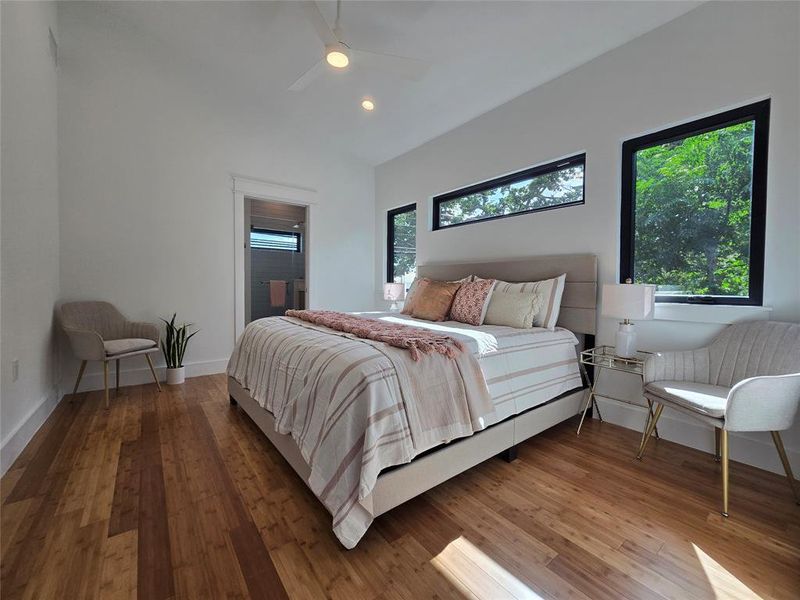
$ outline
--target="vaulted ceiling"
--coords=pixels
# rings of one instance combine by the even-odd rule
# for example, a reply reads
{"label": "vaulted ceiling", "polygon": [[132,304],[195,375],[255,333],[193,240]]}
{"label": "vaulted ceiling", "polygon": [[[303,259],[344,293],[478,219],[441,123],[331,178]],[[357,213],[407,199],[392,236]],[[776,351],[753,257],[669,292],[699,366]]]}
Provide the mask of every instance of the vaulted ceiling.
{"label": "vaulted ceiling", "polygon": [[[301,92],[288,91],[289,86],[323,54],[323,48],[301,5],[295,2],[119,2],[59,7],[59,11],[92,11],[111,27],[138,38],[143,48],[156,44],[175,57],[174,67],[185,70],[179,76],[203,89],[214,86],[239,95],[243,118],[274,120],[273,127],[301,132],[305,138],[323,140],[374,165],[388,160],[689,11],[700,2],[661,1],[647,2],[373,2],[345,1],[342,6],[341,27],[348,43],[355,47],[421,59],[431,64],[427,73],[420,81],[408,81],[354,64],[344,72],[327,72]],[[318,3],[328,23],[333,24],[336,9],[335,2]],[[375,98],[376,110],[366,114],[359,106],[363,96]]]}

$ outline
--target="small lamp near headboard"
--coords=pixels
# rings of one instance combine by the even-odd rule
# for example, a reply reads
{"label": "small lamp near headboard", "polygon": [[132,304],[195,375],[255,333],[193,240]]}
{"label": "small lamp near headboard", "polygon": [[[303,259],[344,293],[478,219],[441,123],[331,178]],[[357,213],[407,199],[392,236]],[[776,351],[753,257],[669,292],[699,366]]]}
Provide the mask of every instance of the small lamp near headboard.
{"label": "small lamp near headboard", "polygon": [[384,283],[383,288],[383,296],[385,300],[393,302],[390,308],[391,311],[396,311],[400,309],[396,301],[403,300],[405,289],[404,283]]}
{"label": "small lamp near headboard", "polygon": [[602,316],[613,317],[623,319],[616,334],[615,354],[620,357],[631,358],[636,356],[636,332],[632,320],[648,320],[653,319],[656,286],[652,285],[632,284],[629,278],[625,284],[603,284],[602,311]]}

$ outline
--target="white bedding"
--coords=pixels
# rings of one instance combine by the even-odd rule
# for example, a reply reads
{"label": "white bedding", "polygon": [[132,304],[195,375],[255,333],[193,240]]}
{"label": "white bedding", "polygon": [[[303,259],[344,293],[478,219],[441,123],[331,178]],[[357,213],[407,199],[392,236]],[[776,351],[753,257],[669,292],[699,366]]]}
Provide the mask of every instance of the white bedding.
{"label": "white bedding", "polygon": [[558,327],[553,331],[542,328],[520,329],[489,325],[473,326],[453,321],[435,323],[416,319],[397,313],[363,313],[367,316],[405,323],[447,333],[460,339],[465,337],[474,340],[475,344],[468,346],[476,356],[495,406],[495,414],[489,425],[539,405],[582,385],[577,356],[577,339],[571,331]]}

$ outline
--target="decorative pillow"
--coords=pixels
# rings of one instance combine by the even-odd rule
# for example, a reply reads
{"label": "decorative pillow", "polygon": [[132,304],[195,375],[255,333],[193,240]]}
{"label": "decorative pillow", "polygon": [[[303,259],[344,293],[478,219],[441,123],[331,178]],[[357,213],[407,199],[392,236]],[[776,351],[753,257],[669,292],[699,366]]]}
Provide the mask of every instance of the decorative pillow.
{"label": "decorative pillow", "polygon": [[[424,277],[422,278],[416,277],[409,288],[403,307],[401,310],[401,314],[412,315],[416,295],[421,281],[425,280],[432,281],[437,281]],[[470,275],[462,279],[456,281],[452,281],[449,283],[465,283],[473,280],[473,276]]]}
{"label": "decorative pillow", "polygon": [[401,310],[401,314],[411,315],[413,311],[413,302],[419,288],[420,282],[428,278],[420,278],[418,277],[414,279],[408,291],[403,306]]}
{"label": "decorative pillow", "polygon": [[432,321],[442,321],[446,319],[450,311],[455,295],[462,284],[458,282],[445,282],[423,279],[419,284],[415,294],[411,316],[417,318]]}
{"label": "decorative pillow", "polygon": [[462,284],[455,296],[450,312],[450,319],[472,325],[481,325],[484,320],[492,292],[496,282],[494,279],[485,279],[479,281],[469,282]]}
{"label": "decorative pillow", "polygon": [[541,308],[534,318],[533,326],[546,328],[552,330],[554,329],[558,320],[561,302],[565,284],[566,273],[555,278],[534,282],[512,283],[497,281],[490,303],[494,301],[494,296],[498,291],[514,293],[523,293],[536,292],[540,294],[542,299],[542,304]]}
{"label": "decorative pillow", "polygon": [[501,291],[496,288],[493,290],[484,323],[491,325],[500,325],[523,329],[533,327],[534,318],[539,311],[542,304],[541,295],[537,292],[513,292]]}

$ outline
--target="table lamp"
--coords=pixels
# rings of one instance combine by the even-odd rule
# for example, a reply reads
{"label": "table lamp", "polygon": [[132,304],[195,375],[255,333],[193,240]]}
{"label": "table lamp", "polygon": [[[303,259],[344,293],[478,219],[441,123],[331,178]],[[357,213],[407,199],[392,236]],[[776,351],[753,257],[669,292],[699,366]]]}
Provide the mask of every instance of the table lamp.
{"label": "table lamp", "polygon": [[625,284],[603,284],[602,315],[623,319],[616,334],[615,355],[624,358],[632,358],[636,356],[636,332],[632,320],[648,320],[653,319],[656,285],[632,284],[629,278]]}
{"label": "table lamp", "polygon": [[396,301],[403,299],[405,287],[403,283],[384,283],[383,288],[383,299],[393,302],[390,308],[391,311],[396,311],[400,309]]}

